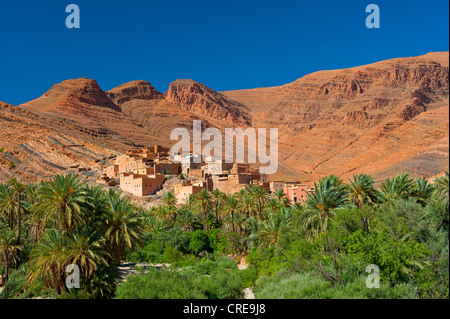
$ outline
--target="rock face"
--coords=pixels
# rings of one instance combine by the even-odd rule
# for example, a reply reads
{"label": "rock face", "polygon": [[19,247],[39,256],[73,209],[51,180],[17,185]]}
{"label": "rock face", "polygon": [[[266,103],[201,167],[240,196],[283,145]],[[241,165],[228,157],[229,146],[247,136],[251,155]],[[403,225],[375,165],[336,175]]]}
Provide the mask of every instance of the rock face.
{"label": "rock face", "polygon": [[420,57],[394,59],[344,70],[322,71],[307,75],[292,83],[279,87],[262,89],[222,92],[226,96],[248,106],[251,110],[253,125],[260,127],[279,127],[281,159],[290,167],[296,168],[295,178],[299,178],[305,181],[312,181],[331,173],[349,177],[354,173],[371,172],[376,178],[380,179],[401,171],[405,171],[417,176],[431,176],[443,171],[448,165],[448,108],[449,81],[448,52],[428,54]]}
{"label": "rock face", "polygon": [[120,106],[127,102],[134,100],[155,100],[164,99],[163,94],[157,91],[149,82],[141,80],[126,83],[107,92],[107,94],[110,98],[116,105]]}
{"label": "rock face", "polygon": [[[41,97],[17,107],[0,102],[0,146],[6,149],[0,156],[0,182],[17,175],[26,181],[62,171],[74,161],[86,166],[91,160],[139,146],[158,144],[168,147],[176,143],[168,138],[174,128],[182,127],[192,130],[192,120],[200,119],[204,127],[222,128],[239,127],[279,128],[279,172],[271,179],[299,180],[311,183],[326,175],[335,174],[347,179],[358,173],[369,173],[378,180],[406,171],[414,176],[432,177],[449,168],[449,63],[448,52],[439,52],[417,57],[393,59],[349,69],[317,72],[305,76],[292,83],[277,87],[223,92],[219,92],[192,80],[176,80],[163,95],[148,82],[140,80],[126,83],[105,93],[94,80],[83,78],[64,81],[55,85]],[[62,147],[68,144],[87,144],[89,149]],[[18,167],[11,171],[7,166],[13,160]]]}
{"label": "rock face", "polygon": [[16,177],[20,182],[36,182],[54,175],[64,173],[76,164],[85,167],[95,167],[97,161],[118,153],[105,146],[98,145],[99,136],[97,132],[73,124],[53,116],[26,108],[14,106],[0,102],[0,183]]}
{"label": "rock face", "polygon": [[76,113],[78,104],[83,104],[109,108],[116,110],[118,110],[117,106],[115,105],[103,90],[99,86],[95,80],[84,78],[67,80],[55,85],[41,97],[24,105],[25,106],[38,109],[45,112],[61,109],[68,112],[72,111]]}
{"label": "rock face", "polygon": [[234,101],[228,99],[223,95],[202,84],[192,80],[178,80],[171,83],[168,90],[164,95],[167,100],[176,106],[207,118],[221,120],[234,125],[242,125],[246,126],[250,124],[250,122],[244,112],[245,107]]}

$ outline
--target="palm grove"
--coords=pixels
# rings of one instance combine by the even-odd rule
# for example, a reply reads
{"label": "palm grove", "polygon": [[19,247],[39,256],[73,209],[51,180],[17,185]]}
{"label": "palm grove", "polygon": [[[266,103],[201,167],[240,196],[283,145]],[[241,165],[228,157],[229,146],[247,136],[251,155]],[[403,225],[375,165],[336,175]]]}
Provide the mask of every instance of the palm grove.
{"label": "palm grove", "polygon": [[[248,187],[235,194],[226,195],[218,190],[191,195],[182,206],[170,191],[163,198],[164,204],[148,210],[133,205],[130,198],[115,190],[85,185],[77,175],[59,175],[48,181],[26,185],[14,180],[0,186],[0,273],[3,287],[0,298],[32,298],[37,297],[62,298],[241,298],[244,287],[252,288],[257,298],[449,298],[449,268],[449,176],[448,172],[431,183],[423,178],[412,179],[408,174],[400,174],[377,185],[369,175],[356,175],[346,183],[337,176],[331,175],[320,179],[304,205],[291,203],[281,189],[269,195],[260,186]],[[128,278],[126,282],[120,282],[117,267],[124,261],[171,264],[167,270],[148,269]],[[66,267],[72,263],[80,267],[81,289],[67,289],[66,284]],[[381,286],[378,290],[366,288],[366,266],[373,263],[379,267]],[[245,256],[249,266],[243,270],[238,270],[235,260]]]}

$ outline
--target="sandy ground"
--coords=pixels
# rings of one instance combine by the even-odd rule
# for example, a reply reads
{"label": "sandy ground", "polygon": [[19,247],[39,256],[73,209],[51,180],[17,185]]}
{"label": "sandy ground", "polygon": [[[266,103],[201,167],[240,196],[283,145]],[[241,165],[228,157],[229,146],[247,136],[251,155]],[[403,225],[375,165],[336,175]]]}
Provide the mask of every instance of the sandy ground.
{"label": "sandy ground", "polygon": [[255,299],[255,295],[253,293],[251,288],[245,288],[244,291],[244,299]]}

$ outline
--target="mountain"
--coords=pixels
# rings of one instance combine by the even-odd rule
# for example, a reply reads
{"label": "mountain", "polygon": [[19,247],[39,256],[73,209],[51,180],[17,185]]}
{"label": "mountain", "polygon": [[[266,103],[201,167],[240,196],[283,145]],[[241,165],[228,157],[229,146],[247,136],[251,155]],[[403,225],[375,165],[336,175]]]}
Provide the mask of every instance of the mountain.
{"label": "mountain", "polygon": [[371,173],[378,180],[404,171],[416,176],[431,176],[448,169],[449,160],[449,124],[448,120],[449,104],[449,66],[448,51],[416,57],[393,59],[372,64],[343,70],[322,71],[307,75],[289,84],[279,87],[223,92],[225,96],[247,106],[251,111],[252,125],[259,127],[279,127],[280,159],[290,167],[296,170],[292,178],[307,181],[313,181],[331,173],[350,179],[354,173]]}
{"label": "mountain", "polygon": [[[65,121],[58,117],[33,110],[0,102],[0,183],[16,177],[21,182],[35,182],[72,169],[76,166],[89,167],[97,167],[100,161],[120,153],[98,143],[103,138],[97,132]],[[12,168],[10,163],[15,163]]]}
{"label": "mountain", "polygon": [[228,124],[232,124],[235,126],[247,126],[251,124],[246,114],[247,108],[243,105],[228,99],[223,95],[202,84],[192,80],[177,80],[177,81],[170,83],[169,89],[164,95],[167,101],[178,107],[195,113],[210,119],[224,121]]}
{"label": "mountain", "polygon": [[[449,164],[449,63],[448,52],[436,52],[417,57],[399,58],[347,69],[314,72],[291,83],[278,87],[219,92],[193,80],[175,80],[164,94],[158,91],[147,81],[139,80],[126,83],[105,92],[95,80],[84,78],[67,80],[53,86],[39,98],[18,106],[0,103],[0,146],[5,150],[1,155],[0,182],[17,174],[26,181],[61,171],[75,163],[86,165],[134,147],[156,144],[170,146],[175,142],[168,139],[173,128],[182,127],[192,130],[193,119],[201,120],[204,127],[217,127],[222,130],[228,127],[279,128],[279,171],[272,179],[297,180],[312,182],[331,173],[347,178],[357,173],[371,173],[378,181],[399,172],[407,172],[415,176],[434,176],[447,169]],[[6,166],[12,161],[20,163],[14,171]]]}

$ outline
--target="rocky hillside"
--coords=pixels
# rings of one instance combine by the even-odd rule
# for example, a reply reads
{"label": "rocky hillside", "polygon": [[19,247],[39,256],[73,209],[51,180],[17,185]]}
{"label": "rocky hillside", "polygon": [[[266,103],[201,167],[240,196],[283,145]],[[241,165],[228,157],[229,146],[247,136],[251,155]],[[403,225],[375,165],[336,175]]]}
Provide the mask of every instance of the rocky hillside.
{"label": "rocky hillside", "polygon": [[176,106],[215,121],[223,121],[227,124],[233,124],[233,127],[242,126],[248,126],[250,122],[245,112],[249,110],[245,106],[228,99],[223,95],[202,84],[192,80],[178,80],[171,83],[168,90],[164,95],[167,100]]}
{"label": "rocky hillside", "polygon": [[[173,128],[180,127],[192,129],[192,120],[200,119],[205,127],[255,127],[279,129],[279,171],[272,179],[298,180],[311,182],[331,173],[349,178],[355,173],[368,172],[379,180],[402,171],[408,172],[415,176],[433,176],[447,169],[449,164],[449,64],[448,51],[416,57],[394,59],[348,69],[316,72],[305,76],[292,83],[277,87],[223,92],[219,92],[192,80],[176,80],[163,95],[148,82],[142,80],[130,82],[108,91],[103,91],[95,80],[84,78],[68,80],[55,85],[41,97],[19,106],[0,103],[0,147],[5,149],[0,155],[0,182],[16,175],[25,180],[33,180],[66,169],[79,161],[83,165],[131,148],[155,144],[172,146],[169,136]],[[11,161],[17,164],[13,170],[8,167]]]}
{"label": "rocky hillside", "polygon": [[296,177],[306,181],[316,180],[322,176],[332,173],[346,177],[350,177],[355,173],[365,172],[373,174],[378,180],[404,170],[416,176],[432,176],[448,168],[449,158],[448,136],[449,88],[449,67],[448,52],[432,53],[418,57],[393,59],[364,66],[341,70],[322,71],[307,75],[292,83],[279,87],[225,92],[221,92],[226,96],[243,104],[250,108],[253,125],[260,127],[278,127],[280,132],[280,145],[281,158],[288,166],[297,169]]}
{"label": "rocky hillside", "polygon": [[51,176],[71,170],[75,171],[76,167],[98,169],[104,160],[119,153],[107,147],[108,142],[106,138],[97,132],[65,121],[57,117],[21,107],[13,106],[0,101],[0,183],[15,177],[20,181],[29,182],[36,182]]}

